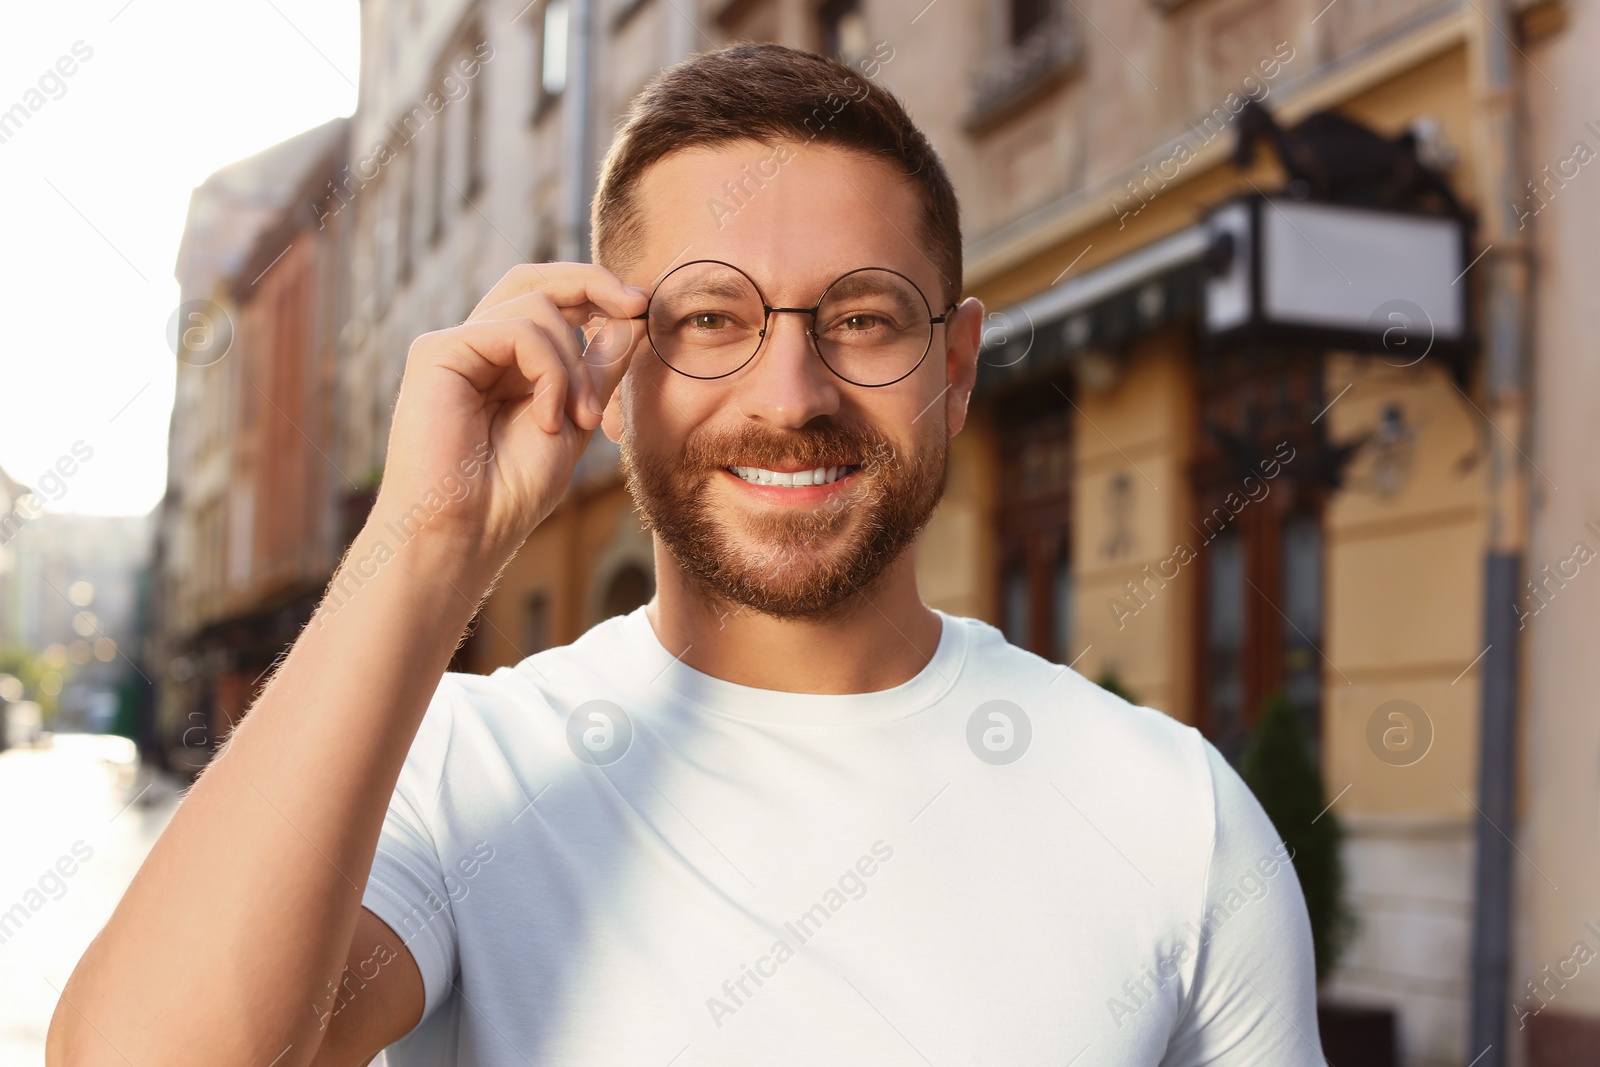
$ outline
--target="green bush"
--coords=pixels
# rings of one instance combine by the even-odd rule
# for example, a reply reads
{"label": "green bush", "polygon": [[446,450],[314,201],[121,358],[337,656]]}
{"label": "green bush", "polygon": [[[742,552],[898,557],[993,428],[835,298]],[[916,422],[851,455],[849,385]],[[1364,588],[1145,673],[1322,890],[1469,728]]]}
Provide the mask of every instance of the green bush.
{"label": "green bush", "polygon": [[1140,703],[1122,681],[1116,668],[1112,666],[1106,668],[1100,676],[1096,684],[1111,693],[1122,698],[1130,703]]}
{"label": "green bush", "polygon": [[1293,862],[1306,901],[1314,944],[1317,978],[1320,983],[1333,970],[1353,931],[1354,921],[1344,901],[1344,873],[1341,851],[1343,829],[1335,813],[1327,807],[1323,782],[1302,717],[1280,691],[1268,699],[1240,761],[1239,770],[1287,846],[1292,850]]}

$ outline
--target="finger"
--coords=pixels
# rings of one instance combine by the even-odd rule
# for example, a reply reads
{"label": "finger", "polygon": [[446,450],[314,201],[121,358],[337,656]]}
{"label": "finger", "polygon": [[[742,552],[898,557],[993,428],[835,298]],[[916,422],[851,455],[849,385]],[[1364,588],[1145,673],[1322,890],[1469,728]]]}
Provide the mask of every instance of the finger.
{"label": "finger", "polygon": [[571,310],[558,308],[546,293],[525,293],[483,312],[483,319],[533,317],[555,338],[559,338],[577,387],[572,398],[574,422],[586,429],[596,429],[607,402],[626,371],[634,353],[646,336],[643,322],[627,318],[615,318],[593,311],[582,325],[583,340],[568,323],[573,317]]}
{"label": "finger", "polygon": [[595,406],[596,400],[594,387],[590,375],[583,372],[583,346],[574,327],[567,322],[563,312],[548,295],[542,292],[529,292],[487,310],[479,321],[509,320],[529,317],[542,328],[558,351],[567,367],[572,385],[567,399],[575,421],[582,425],[582,413]]}
{"label": "finger", "polygon": [[536,421],[549,433],[560,433],[570,377],[555,340],[531,317],[473,322],[421,337],[414,345],[408,362],[433,366],[458,374],[486,398],[509,391],[511,395],[532,395]]}
{"label": "finger", "polygon": [[489,291],[468,318],[469,322],[486,315],[499,305],[529,292],[543,292],[563,311],[572,326],[582,325],[593,311],[611,317],[625,318],[644,313],[648,297],[642,289],[624,284],[614,273],[597,264],[569,263],[528,264],[513,266]]}

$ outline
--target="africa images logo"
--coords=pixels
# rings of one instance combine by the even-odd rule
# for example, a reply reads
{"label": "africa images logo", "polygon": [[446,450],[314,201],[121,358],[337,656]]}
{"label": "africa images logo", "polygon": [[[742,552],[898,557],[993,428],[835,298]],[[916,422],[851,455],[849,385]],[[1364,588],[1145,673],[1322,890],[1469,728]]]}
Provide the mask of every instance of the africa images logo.
{"label": "africa images logo", "polygon": [[580,761],[598,766],[605,766],[620,760],[629,749],[634,734],[630,717],[618,704],[602,699],[596,699],[581,704],[569,715],[566,726],[566,735],[569,748]]}
{"label": "africa images logo", "polygon": [[968,719],[966,733],[968,747],[977,758],[988,764],[999,766],[1009,765],[1022,758],[1031,744],[1032,734],[1031,719],[1019,705],[1005,699],[994,699],[979,705]]}

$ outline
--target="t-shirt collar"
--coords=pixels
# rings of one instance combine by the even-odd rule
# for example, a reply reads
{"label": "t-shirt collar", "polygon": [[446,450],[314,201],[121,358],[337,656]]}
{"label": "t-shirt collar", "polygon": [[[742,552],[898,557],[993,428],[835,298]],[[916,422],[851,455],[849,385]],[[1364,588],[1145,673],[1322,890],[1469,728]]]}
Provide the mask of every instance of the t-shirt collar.
{"label": "t-shirt collar", "polygon": [[934,609],[941,622],[941,635],[933,656],[916,675],[899,685],[879,691],[855,694],[811,694],[762,689],[733,683],[692,668],[661,644],[642,605],[629,614],[612,619],[641,669],[635,676],[646,688],[660,688],[701,709],[737,719],[803,727],[839,727],[886,721],[915,714],[939,700],[955,683],[965,660],[969,640],[963,620]]}

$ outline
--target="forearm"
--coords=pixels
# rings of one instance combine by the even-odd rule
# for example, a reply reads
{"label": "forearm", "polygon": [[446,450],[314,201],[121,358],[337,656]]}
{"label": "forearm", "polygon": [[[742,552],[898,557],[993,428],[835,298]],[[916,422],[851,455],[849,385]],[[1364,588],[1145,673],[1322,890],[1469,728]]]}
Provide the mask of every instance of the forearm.
{"label": "forearm", "polygon": [[313,998],[342,968],[390,795],[426,707],[491,575],[421,541],[400,545],[375,519],[353,545],[324,603],[249,714],[183,801],[107,924],[86,953],[66,987],[52,1027],[51,1052],[71,1051],[70,1062],[201,1063],[269,1063],[289,1046],[276,1067],[309,1062],[320,1034]]}
{"label": "forearm", "polygon": [[630,324],[647,310],[647,295],[591,264],[525,264],[508,271],[463,324],[422,335],[411,345],[391,427],[384,484],[372,516],[334,580],[334,588],[260,699],[182,804],[64,990],[48,1037],[47,1062],[304,1066],[316,1055],[324,991],[344,965],[387,806],[424,713],[457,642],[498,568],[560,499],[643,331],[618,331],[581,349],[572,331],[595,313]]}

